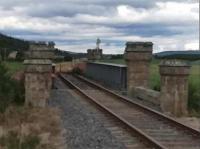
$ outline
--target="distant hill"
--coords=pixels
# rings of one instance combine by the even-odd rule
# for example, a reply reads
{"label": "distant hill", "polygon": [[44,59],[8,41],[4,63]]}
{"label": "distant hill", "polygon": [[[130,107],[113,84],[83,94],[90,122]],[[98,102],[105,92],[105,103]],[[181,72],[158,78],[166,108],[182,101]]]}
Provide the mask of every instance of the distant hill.
{"label": "distant hill", "polygon": [[86,58],[87,56],[87,54],[85,53],[79,53],[68,51],[67,51],[56,49],[55,54],[58,56],[62,56],[63,57],[65,61],[71,61],[73,59]]}
{"label": "distant hill", "polygon": [[18,49],[23,50],[28,50],[29,44],[29,42],[24,40],[15,38],[5,35],[4,35],[0,33],[0,48],[7,48],[9,51],[20,50]]}
{"label": "distant hill", "polygon": [[0,33],[0,56],[3,58],[6,53],[6,56],[8,56],[10,52],[11,53],[13,51],[18,51],[18,57],[22,57],[22,56],[24,52],[24,51],[28,50],[29,46],[29,41],[27,41],[20,39],[14,38]]}
{"label": "distant hill", "polygon": [[198,50],[192,50],[188,51],[166,51],[154,54],[154,57],[160,59],[177,59],[192,60],[200,60],[200,51]]}

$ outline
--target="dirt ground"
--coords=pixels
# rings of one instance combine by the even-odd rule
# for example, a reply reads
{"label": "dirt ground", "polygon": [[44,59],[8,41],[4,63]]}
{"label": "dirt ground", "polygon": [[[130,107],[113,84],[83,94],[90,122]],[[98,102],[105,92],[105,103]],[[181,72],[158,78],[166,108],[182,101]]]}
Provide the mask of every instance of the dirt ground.
{"label": "dirt ground", "polygon": [[[64,129],[62,129],[60,114],[59,110],[55,108],[50,108],[48,107],[44,108],[40,108],[20,107],[15,106],[8,108],[5,113],[1,113],[0,116],[0,149],[3,149],[7,147],[7,145],[16,143],[16,142],[18,139],[22,142],[24,141],[23,140],[30,136],[35,136],[40,139],[39,143],[40,142],[37,146],[36,149],[64,149],[65,145],[63,135]],[[16,138],[14,138],[16,141],[11,141],[14,139],[9,139],[5,140],[10,134],[16,134]],[[3,139],[1,138],[4,138],[4,142]]]}

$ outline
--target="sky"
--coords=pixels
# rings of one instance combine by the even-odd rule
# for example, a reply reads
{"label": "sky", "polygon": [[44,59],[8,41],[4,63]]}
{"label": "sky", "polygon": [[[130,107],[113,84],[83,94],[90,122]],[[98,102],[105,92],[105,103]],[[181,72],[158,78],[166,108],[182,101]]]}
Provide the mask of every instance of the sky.
{"label": "sky", "polygon": [[123,54],[125,47],[125,43],[128,41],[150,41],[154,43],[153,50],[154,53],[163,51],[186,50],[195,50],[199,49],[199,0],[0,0],[0,32],[8,35],[27,40],[46,41],[55,41],[56,47],[65,50],[75,52],[84,52],[88,49],[96,47],[96,39],[100,37],[101,41],[100,47],[108,54]]}

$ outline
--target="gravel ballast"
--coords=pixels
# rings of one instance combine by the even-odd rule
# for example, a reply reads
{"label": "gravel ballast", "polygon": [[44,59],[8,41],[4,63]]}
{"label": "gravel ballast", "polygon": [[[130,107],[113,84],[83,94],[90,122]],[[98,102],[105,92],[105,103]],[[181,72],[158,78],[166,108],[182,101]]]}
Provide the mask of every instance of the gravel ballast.
{"label": "gravel ballast", "polygon": [[101,121],[96,118],[92,112],[90,107],[88,107],[84,104],[81,103],[81,99],[82,100],[80,96],[73,96],[70,89],[65,87],[59,79],[55,79],[55,88],[58,88],[53,90],[52,91],[51,98],[49,102],[49,106],[57,107],[61,110],[62,114],[62,118],[64,127],[66,130],[66,143],[69,149],[124,149],[126,148],[123,143],[122,143],[113,136],[112,135],[109,130],[104,127]]}

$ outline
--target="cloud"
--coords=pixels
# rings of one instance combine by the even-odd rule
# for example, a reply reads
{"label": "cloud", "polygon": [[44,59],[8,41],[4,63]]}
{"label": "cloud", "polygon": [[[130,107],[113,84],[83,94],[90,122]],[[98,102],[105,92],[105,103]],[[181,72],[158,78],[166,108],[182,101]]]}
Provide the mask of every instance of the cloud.
{"label": "cloud", "polygon": [[181,50],[196,49],[198,48],[199,30],[199,6],[197,0],[115,0],[111,1],[105,0],[60,0],[56,1],[52,0],[6,0],[0,0],[0,32],[2,32],[14,36],[31,40],[51,40],[55,41],[58,47],[63,48],[63,50],[82,51],[95,46],[95,39],[99,36],[102,40],[102,46],[104,49],[105,53],[123,53],[124,48],[126,41],[154,41],[154,52],[169,50]]}
{"label": "cloud", "polygon": [[199,47],[199,41],[197,40],[193,40],[195,41],[192,41],[186,44],[184,44],[185,49],[192,50],[200,48]]}

